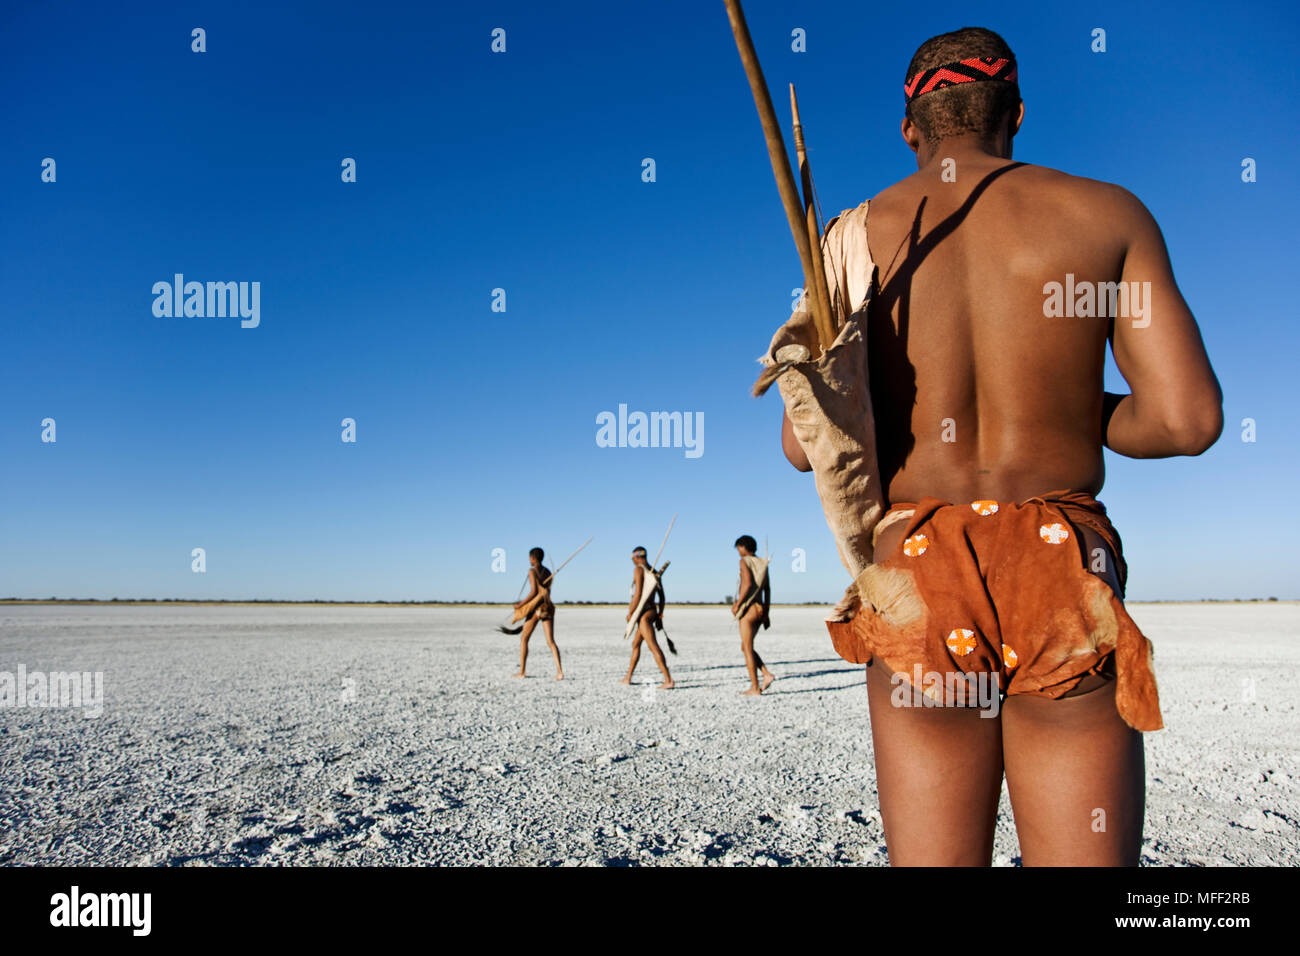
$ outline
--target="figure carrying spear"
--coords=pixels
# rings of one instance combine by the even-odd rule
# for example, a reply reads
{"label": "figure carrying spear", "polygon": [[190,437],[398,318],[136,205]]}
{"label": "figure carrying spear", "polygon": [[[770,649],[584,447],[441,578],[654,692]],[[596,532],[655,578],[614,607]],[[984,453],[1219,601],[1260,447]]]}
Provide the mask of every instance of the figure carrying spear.
{"label": "figure carrying spear", "polygon": [[526,675],[526,664],[529,640],[539,621],[543,626],[546,639],[556,664],[555,681],[564,680],[560,651],[555,640],[554,629],[555,606],[550,597],[549,584],[552,573],[543,565],[544,551],[538,546],[529,551],[530,568],[529,573],[530,593],[515,605],[516,610],[522,610],[529,605],[533,605],[522,627],[520,643],[520,668],[514,677],[523,679]]}
{"label": "figure carrying spear", "polygon": [[[655,635],[656,630],[663,631],[663,618],[665,610],[665,597],[662,585],[662,577],[668,566],[668,561],[656,568],[676,519],[675,513],[654,562],[648,562],[646,548],[638,547],[633,550],[634,577],[631,598],[627,615],[627,626],[624,637],[633,639],[630,663],[627,674],[621,683],[629,685],[640,658],[641,643],[647,644],[664,677],[660,689],[672,689],[675,685]],[[676,655],[676,650],[665,630],[664,637],[670,651]]]}
{"label": "figure carrying spear", "polygon": [[663,653],[658,644],[655,633],[656,628],[662,628],[662,619],[664,612],[664,593],[661,585],[647,563],[647,551],[642,547],[637,547],[632,553],[632,560],[635,567],[632,597],[626,619],[635,629],[628,672],[621,683],[629,685],[640,658],[640,649],[643,642],[647,645],[664,678],[660,690],[672,689],[675,685],[670,673]]}
{"label": "figure carrying spear", "polygon": [[560,652],[554,638],[555,605],[551,599],[551,587],[554,577],[591,542],[591,537],[552,572],[543,565],[544,551],[539,546],[530,550],[529,594],[513,605],[512,625],[520,621],[525,622],[519,627],[502,626],[497,629],[508,635],[521,634],[520,651],[520,669],[513,677],[522,678],[526,677],[526,663],[529,639],[539,622],[543,624],[547,641],[555,660],[557,681],[564,679]]}

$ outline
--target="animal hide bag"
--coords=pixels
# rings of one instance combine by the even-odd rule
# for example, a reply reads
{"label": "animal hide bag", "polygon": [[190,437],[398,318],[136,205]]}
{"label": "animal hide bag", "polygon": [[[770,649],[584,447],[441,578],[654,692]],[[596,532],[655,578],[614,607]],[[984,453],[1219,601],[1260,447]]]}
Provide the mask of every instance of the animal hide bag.
{"label": "animal hide bag", "polygon": [[[885,508],[877,460],[875,427],[868,381],[866,327],[867,307],[875,286],[875,268],[868,249],[866,233],[867,202],[828,222],[822,247],[832,307],[841,327],[829,350],[821,351],[810,310],[797,309],[773,337],[753,392],[760,396],[776,381],[796,438],[808,457],[825,516],[836,541],[840,559],[854,580],[873,560],[872,534]],[[847,620],[856,608],[856,589],[851,585],[845,601],[833,612],[832,620]]]}
{"label": "animal hide bag", "polygon": [[[740,620],[749,608],[758,600],[762,593],[768,570],[768,560],[752,555],[746,555],[742,559],[750,572],[753,583],[749,592],[742,601],[737,611],[733,616],[736,620]],[[737,586],[739,592],[739,580]]]}

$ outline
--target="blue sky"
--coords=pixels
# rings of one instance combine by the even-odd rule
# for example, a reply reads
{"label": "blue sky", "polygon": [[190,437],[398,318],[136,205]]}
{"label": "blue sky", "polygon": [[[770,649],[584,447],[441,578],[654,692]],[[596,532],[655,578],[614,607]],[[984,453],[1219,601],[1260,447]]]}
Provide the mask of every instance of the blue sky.
{"label": "blue sky", "polygon": [[[0,345],[0,596],[513,599],[535,543],[557,557],[596,537],[557,582],[556,599],[624,599],[634,544],[655,550],[674,511],[669,597],[715,601],[733,590],[737,534],[771,541],[775,600],[835,600],[846,583],[811,483],[779,456],[780,398],[749,398],[756,362],[802,280],[721,2],[543,4],[30,4],[0,12]],[[1126,544],[1132,599],[1300,596],[1296,583],[1298,350],[1295,233],[1297,202],[1296,10],[1292,4],[896,4],[748,2],[748,19],[771,86],[796,82],[820,197],[827,214],[855,205],[916,168],[898,133],[902,75],[914,48],[930,35],[970,24],[998,29],[1017,53],[1027,113],[1015,157],[1129,187],[1155,214],[1225,390],[1225,436],[1204,457],[1151,462],[1108,456],[1105,501]],[[704,413],[704,452],[596,447],[596,415],[619,407]],[[154,317],[152,284],[180,272],[189,280],[261,282],[261,321]],[[357,159],[357,183],[340,182],[342,158]],[[191,28],[206,29],[207,53],[191,53]],[[1090,52],[1092,28],[1107,30],[1107,53]],[[342,418],[357,420],[357,443],[340,442]],[[1258,182],[1241,182],[1242,158],[1257,160]],[[192,548],[206,549],[207,573],[191,573]],[[40,442],[43,418],[57,420],[57,443]],[[807,30],[807,53],[789,50],[794,27]],[[506,29],[506,54],[489,51],[494,27]],[[57,182],[41,182],[43,158],[57,160]],[[1257,421],[1257,442],[1241,441],[1241,419]],[[492,572],[492,548],[506,549],[506,573]],[[807,572],[791,572],[792,549],[805,549]],[[493,288],[506,289],[506,312],[491,311]],[[644,157],[655,159],[657,182],[641,181]]]}

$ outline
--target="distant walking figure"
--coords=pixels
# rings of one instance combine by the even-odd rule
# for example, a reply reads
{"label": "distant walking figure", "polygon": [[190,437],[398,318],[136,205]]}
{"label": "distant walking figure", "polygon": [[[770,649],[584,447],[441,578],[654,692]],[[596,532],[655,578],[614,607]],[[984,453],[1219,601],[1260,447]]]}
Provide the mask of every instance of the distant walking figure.
{"label": "distant walking figure", "polygon": [[526,677],[526,664],[529,640],[538,623],[542,622],[547,642],[554,657],[556,668],[555,681],[564,680],[560,651],[554,637],[554,626],[555,608],[549,591],[551,572],[543,565],[544,551],[540,548],[532,548],[529,553],[530,566],[529,577],[531,589],[526,597],[515,604],[516,610],[536,601],[536,606],[525,620],[520,640],[520,667],[514,678]]}
{"label": "distant walking figure", "polygon": [[[760,626],[770,628],[770,582],[767,560],[756,556],[757,541],[751,536],[743,534],[734,545],[740,556],[740,579],[735,600],[730,611],[739,624],[742,649],[751,686],[742,693],[746,696],[759,696],[770,687],[775,678],[753,646]],[[758,672],[763,673],[763,681],[760,687]]]}
{"label": "distant walking figure", "polygon": [[[646,550],[638,546],[631,555],[635,567],[632,595],[626,619],[630,624],[637,613],[637,625],[633,639],[629,668],[626,676],[621,683],[629,685],[640,658],[640,649],[643,642],[648,645],[656,663],[664,676],[660,689],[672,689],[675,685],[655,635],[656,627],[662,629],[665,599],[662,585],[647,563]],[[642,602],[643,592],[648,586],[653,589]]]}

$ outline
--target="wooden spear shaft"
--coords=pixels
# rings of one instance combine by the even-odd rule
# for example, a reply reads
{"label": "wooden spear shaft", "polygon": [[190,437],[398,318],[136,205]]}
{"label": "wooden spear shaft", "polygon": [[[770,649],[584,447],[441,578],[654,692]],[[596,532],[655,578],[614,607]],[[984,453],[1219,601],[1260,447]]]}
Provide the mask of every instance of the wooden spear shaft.
{"label": "wooden spear shaft", "polygon": [[546,580],[540,584],[538,595],[522,608],[515,608],[512,619],[513,623],[527,616],[524,612],[531,613],[532,609],[542,602],[548,593],[548,589],[555,576],[594,539],[594,536],[589,538],[581,546],[552,571]]}
{"label": "wooden spear shaft", "polygon": [[542,586],[547,587],[553,579],[559,572],[565,566],[585,548],[595,536],[588,538],[582,545],[559,565],[548,577]]}
{"label": "wooden spear shaft", "polygon": [[[800,171],[807,233],[811,247],[814,251],[812,284],[808,292],[816,304],[816,314],[828,316],[832,342],[835,334],[835,327],[821,247],[821,226],[817,213],[810,167],[808,162],[794,85],[790,84],[790,98],[797,160]],[[829,347],[830,342],[825,342],[824,347]],[[819,326],[819,336],[823,332]]]}
{"label": "wooden spear shaft", "polygon": [[651,566],[652,569],[662,555],[663,550],[666,546],[666,543],[675,523],[677,515],[676,512],[671,520],[671,521],[660,548]]}
{"label": "wooden spear shaft", "polygon": [[829,348],[834,339],[829,308],[817,304],[815,258],[820,261],[820,235],[815,243],[810,243],[806,217],[802,208],[781,132],[762,71],[739,0],[724,0],[732,30],[757,108],[778,190],[801,261],[805,280],[806,298],[822,349]]}

